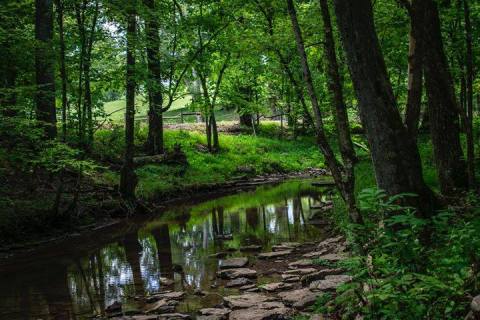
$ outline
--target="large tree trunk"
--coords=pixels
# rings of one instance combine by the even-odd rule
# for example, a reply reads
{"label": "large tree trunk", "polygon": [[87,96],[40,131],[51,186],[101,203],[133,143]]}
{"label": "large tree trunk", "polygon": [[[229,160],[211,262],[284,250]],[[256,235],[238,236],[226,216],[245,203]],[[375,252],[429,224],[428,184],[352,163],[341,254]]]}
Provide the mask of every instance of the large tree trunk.
{"label": "large tree trunk", "polygon": [[440,26],[439,13],[436,3],[432,0],[415,0],[425,2],[425,30],[424,34],[425,46],[428,50],[428,56],[425,57],[425,71],[426,85],[429,104],[428,108],[429,112],[430,126],[436,166],[442,194],[449,195],[466,188],[467,184],[466,168],[460,141],[459,108],[455,95],[452,77],[450,73],[444,50]]}
{"label": "large tree trunk", "polygon": [[67,136],[67,111],[68,107],[67,86],[67,77],[65,57],[65,50],[64,27],[64,5],[63,0],[56,0],[57,14],[57,20],[59,36],[60,46],[60,72],[61,80],[62,102],[62,138],[65,143]]}
{"label": "large tree trunk", "polygon": [[396,103],[391,84],[388,77],[386,68],[374,25],[372,4],[370,0],[334,0],[336,13],[343,44],[345,50],[356,95],[359,101],[360,116],[369,142],[378,187],[384,190],[390,195],[397,195],[403,193],[413,193],[419,196],[405,199],[406,204],[416,207],[420,216],[429,218],[433,213],[436,206],[436,197],[423,180],[422,167],[418,150],[415,142],[403,125]]}
{"label": "large tree trunk", "polygon": [[355,203],[353,189],[344,182],[342,168],[339,162],[338,162],[325,134],[322,116],[314,86],[308,62],[301,30],[299,25],[293,0],[287,0],[287,6],[290,17],[300,59],[305,83],[311,100],[314,113],[317,143],[323,154],[327,165],[339,190],[342,197],[349,207],[349,212],[351,220],[355,223],[361,223],[361,217],[358,213]]}
{"label": "large tree trunk", "polygon": [[126,102],[125,125],[125,142],[126,146],[124,162],[121,172],[120,187],[120,191],[123,197],[128,200],[135,200],[135,190],[137,183],[137,177],[134,170],[134,134],[135,100],[136,79],[135,78],[135,54],[137,37],[136,32],[136,20],[135,1],[129,4],[128,13],[127,40],[127,60],[126,83]]}
{"label": "large tree trunk", "polygon": [[55,138],[57,134],[56,119],[55,92],[55,84],[54,71],[55,59],[52,41],[53,37],[53,0],[35,0],[36,17],[35,22],[35,30],[36,48],[35,52],[36,86],[36,115],[38,120],[44,128],[45,136],[50,139]]}
{"label": "large tree trunk", "polygon": [[423,26],[425,15],[424,1],[413,0],[411,4],[409,12],[411,16],[409,43],[408,72],[408,92],[406,109],[405,114],[405,126],[414,139],[416,140],[418,133],[418,129],[420,117],[423,85],[423,64],[425,52],[423,37]]}
{"label": "large tree trunk", "polygon": [[469,0],[463,0],[466,44],[466,84],[466,117],[465,122],[467,141],[467,168],[469,188],[474,189],[476,184],[475,177],[475,158],[473,124],[473,78],[474,78],[473,61],[472,26],[471,24]]}
{"label": "large tree trunk", "polygon": [[145,19],[145,31],[147,39],[148,80],[147,87],[149,96],[148,129],[148,135],[146,145],[146,152],[152,155],[161,154],[164,152],[163,127],[162,104],[163,106],[162,85],[160,62],[160,54],[159,50],[160,46],[158,17],[155,14],[156,7],[155,0],[143,0],[144,4],[149,10]]}

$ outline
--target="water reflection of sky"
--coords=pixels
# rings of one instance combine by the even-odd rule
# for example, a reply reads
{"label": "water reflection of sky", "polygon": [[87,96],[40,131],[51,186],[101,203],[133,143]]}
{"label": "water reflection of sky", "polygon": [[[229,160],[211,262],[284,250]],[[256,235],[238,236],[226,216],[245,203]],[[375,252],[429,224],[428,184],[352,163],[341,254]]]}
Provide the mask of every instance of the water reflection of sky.
{"label": "water reflection of sky", "polygon": [[[153,293],[169,288],[161,283],[161,277],[175,279],[174,290],[193,290],[197,288],[209,290],[217,269],[218,260],[208,257],[214,253],[251,244],[262,244],[266,250],[272,245],[284,241],[303,241],[318,237],[319,231],[304,222],[310,214],[310,204],[316,202],[310,193],[302,195],[298,187],[287,196],[284,192],[277,197],[272,196],[275,192],[275,188],[266,188],[264,194],[250,194],[257,197],[255,207],[248,203],[248,197],[239,197],[240,201],[227,201],[229,206],[214,206],[223,202],[221,198],[212,206],[205,205],[188,209],[182,208],[182,214],[187,220],[174,223],[164,224],[161,219],[141,225],[114,242],[102,245],[88,255],[70,257],[66,262],[59,263],[54,260],[48,265],[40,270],[32,270],[37,276],[28,278],[21,275],[15,279],[10,279],[8,283],[0,282],[1,295],[0,300],[0,318],[7,314],[10,319],[36,319],[47,310],[61,318],[81,318],[100,313],[109,305],[116,301],[122,301],[126,309],[140,307],[134,297]],[[221,236],[233,234],[230,240],[220,240]],[[41,283],[46,279],[54,285],[50,286]]]}

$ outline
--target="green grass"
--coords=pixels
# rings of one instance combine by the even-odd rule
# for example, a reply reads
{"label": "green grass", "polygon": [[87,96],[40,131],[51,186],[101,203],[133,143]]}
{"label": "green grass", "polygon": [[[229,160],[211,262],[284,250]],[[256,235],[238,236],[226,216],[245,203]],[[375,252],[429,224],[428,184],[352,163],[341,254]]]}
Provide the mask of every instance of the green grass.
{"label": "green grass", "polygon": [[[124,117],[125,98],[114,101],[108,102],[104,104],[104,110],[109,119],[115,122],[122,122]],[[136,116],[146,116],[148,109],[148,102],[146,97],[142,95],[138,95],[136,99]],[[191,101],[191,96],[189,95],[181,99],[176,100],[172,105],[169,112],[174,112],[179,109],[186,109],[186,107]]]}
{"label": "green grass", "polygon": [[[230,135],[220,134],[221,151],[215,154],[211,154],[200,150],[206,143],[205,135],[201,133],[176,130],[165,130],[165,144],[167,149],[172,149],[175,143],[180,143],[187,156],[189,164],[186,168],[166,165],[147,165],[136,170],[139,180],[137,195],[143,198],[174,195],[178,196],[180,191],[210,184],[221,183],[243,174],[238,172],[238,168],[247,166],[253,168],[255,175],[271,173],[300,171],[312,167],[323,167],[323,158],[314,143],[312,138],[300,138],[294,141],[247,135]],[[95,151],[97,158],[108,160],[115,159],[120,160],[123,148],[121,131],[104,130],[97,133]],[[136,145],[140,151],[146,136],[146,128],[141,128],[136,135]],[[108,181],[116,181],[109,175]]]}

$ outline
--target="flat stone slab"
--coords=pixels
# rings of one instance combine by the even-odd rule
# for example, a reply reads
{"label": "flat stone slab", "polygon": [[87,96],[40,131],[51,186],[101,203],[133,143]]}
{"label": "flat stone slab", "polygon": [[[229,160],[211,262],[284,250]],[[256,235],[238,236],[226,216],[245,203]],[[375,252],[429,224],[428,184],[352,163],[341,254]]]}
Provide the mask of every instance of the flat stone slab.
{"label": "flat stone slab", "polygon": [[151,304],[146,305],[145,308],[145,312],[148,313],[170,313],[174,311],[175,307],[175,306],[178,302],[174,300],[161,299],[161,300],[155,302]]}
{"label": "flat stone slab", "polygon": [[230,309],[222,308],[205,308],[200,310],[199,311],[200,316],[196,318],[198,319],[202,319],[207,320],[205,319],[212,320],[222,320],[227,319],[228,315],[231,311]]}
{"label": "flat stone slab", "polygon": [[244,257],[240,257],[242,258],[234,258],[222,260],[219,261],[219,268],[222,269],[241,268],[242,268],[248,265],[248,258]]}
{"label": "flat stone slab", "polygon": [[224,301],[226,306],[232,309],[242,309],[249,308],[264,302],[269,302],[277,300],[273,297],[265,295],[256,293],[245,293],[241,295],[228,296],[224,297]]}
{"label": "flat stone slab", "polygon": [[247,291],[251,289],[257,288],[257,285],[255,284],[250,284],[243,286],[238,289],[242,291]]}
{"label": "flat stone slab", "polygon": [[273,282],[275,283],[271,283],[260,286],[261,289],[268,292],[274,292],[284,290],[288,290],[293,288],[293,285],[288,283],[280,282]]}
{"label": "flat stone slab", "polygon": [[252,280],[251,280],[247,278],[237,278],[226,283],[225,288],[239,287],[252,284]]}
{"label": "flat stone slab", "polygon": [[302,275],[305,275],[317,272],[317,269],[313,268],[300,268],[298,269],[294,269],[285,271],[284,274]]}
{"label": "flat stone slab", "polygon": [[257,273],[255,270],[247,268],[239,268],[235,269],[225,269],[218,272],[217,275],[221,278],[226,279],[247,278],[255,278],[257,277]]}
{"label": "flat stone slab", "polygon": [[263,253],[259,254],[258,258],[261,259],[273,259],[286,256],[291,254],[293,252],[290,250],[283,250],[285,251],[280,251]]}
{"label": "flat stone slab", "polygon": [[300,277],[300,276],[292,274],[282,274],[281,276],[283,281],[289,283],[297,282],[301,280]]}
{"label": "flat stone slab", "polygon": [[158,320],[176,320],[191,319],[191,317],[190,316],[186,314],[176,313],[170,313],[166,314],[163,314],[158,316]]}
{"label": "flat stone slab", "polygon": [[470,306],[471,310],[474,314],[475,316],[479,316],[480,314],[480,295],[478,295],[473,298],[471,303]]}
{"label": "flat stone slab", "polygon": [[293,269],[300,268],[309,267],[313,265],[313,260],[311,259],[303,259],[299,260],[289,263],[289,268]]}
{"label": "flat stone slab", "polygon": [[184,298],[185,294],[184,292],[178,291],[173,291],[169,292],[165,292],[153,294],[152,296],[146,298],[146,303],[151,303],[162,299],[171,300],[180,300]]}
{"label": "flat stone slab", "polygon": [[301,280],[302,284],[302,285],[307,286],[312,282],[318,280],[323,280],[326,276],[333,275],[337,275],[341,274],[345,271],[344,270],[340,268],[336,268],[332,269],[325,269],[318,271],[317,272],[302,276]]}
{"label": "flat stone slab", "polygon": [[285,243],[280,243],[282,244],[272,246],[272,251],[276,252],[281,251],[292,250],[300,246],[302,244],[295,242],[283,242]]}
{"label": "flat stone slab", "polygon": [[231,320],[255,320],[286,319],[291,312],[291,310],[279,302],[263,302],[246,309],[237,310],[230,313],[229,318]]}
{"label": "flat stone slab", "polygon": [[310,284],[309,288],[312,290],[334,290],[341,285],[349,282],[352,281],[352,277],[347,275],[328,275],[330,276],[326,276],[324,280],[320,280],[314,281]]}
{"label": "flat stone slab", "polygon": [[346,256],[341,254],[337,254],[331,253],[332,254],[327,254],[319,256],[318,255],[318,259],[323,260],[329,261],[332,262],[337,262],[346,259]]}
{"label": "flat stone slab", "polygon": [[296,309],[300,309],[301,310],[305,308],[314,304],[316,300],[316,298],[324,293],[319,292],[313,292],[308,288],[304,288],[302,289],[296,290],[279,293],[278,295],[287,306],[292,306]]}
{"label": "flat stone slab", "polygon": [[311,252],[304,254],[303,255],[304,258],[317,258],[328,253],[329,250],[327,249],[323,249],[319,250]]}

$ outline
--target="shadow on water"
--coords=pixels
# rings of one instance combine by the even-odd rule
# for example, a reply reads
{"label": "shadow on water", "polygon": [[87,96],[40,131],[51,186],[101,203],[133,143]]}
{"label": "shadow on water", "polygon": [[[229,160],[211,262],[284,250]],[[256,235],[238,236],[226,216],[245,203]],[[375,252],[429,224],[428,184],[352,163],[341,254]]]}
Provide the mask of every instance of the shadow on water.
{"label": "shadow on water", "polygon": [[279,185],[258,187],[255,191],[244,192],[192,205],[170,208],[158,216],[129,223],[114,234],[109,235],[104,231],[83,237],[74,243],[65,243],[40,254],[20,259],[13,258],[0,267],[0,319],[82,319],[97,315],[103,315],[106,307],[117,301],[122,302],[124,311],[141,309],[142,303],[140,297],[164,290],[182,290],[192,294],[195,290],[215,291],[215,294],[204,296],[189,295],[177,310],[184,312],[194,312],[202,307],[209,307],[221,302],[221,295],[232,292],[216,286],[215,277],[219,259],[213,255],[224,252],[234,256],[244,255],[237,250],[242,246],[261,245],[264,251],[270,250],[271,246],[286,241],[296,241],[301,242],[322,239],[323,231],[307,223],[312,213],[311,209],[321,198],[320,190],[312,187],[310,181],[291,181]]}

